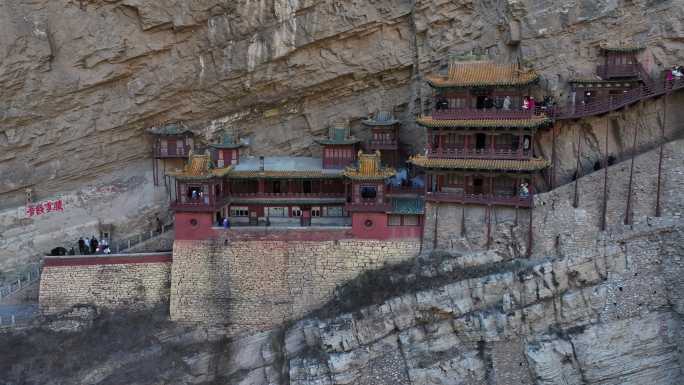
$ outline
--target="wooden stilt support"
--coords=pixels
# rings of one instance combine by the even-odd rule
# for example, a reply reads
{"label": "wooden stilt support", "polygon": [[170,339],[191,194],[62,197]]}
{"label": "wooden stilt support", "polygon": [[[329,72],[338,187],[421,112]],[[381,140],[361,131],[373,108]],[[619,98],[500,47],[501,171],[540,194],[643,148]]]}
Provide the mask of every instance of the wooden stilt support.
{"label": "wooden stilt support", "polygon": [[465,205],[463,205],[462,208],[461,228],[460,236],[464,237],[466,236],[466,226],[465,209]]}
{"label": "wooden stilt support", "polygon": [[438,230],[439,210],[439,204],[435,202],[435,215],[433,241],[433,250],[437,249],[438,239],[438,233],[437,235]]}
{"label": "wooden stilt support", "polygon": [[158,174],[158,170],[157,159],[156,159],[153,154],[152,160],[153,166],[153,176],[154,186],[158,186],[159,185]]}
{"label": "wooden stilt support", "polygon": [[[166,170],[166,164],[165,159],[162,159],[162,160],[163,165],[162,163],[163,168],[162,173],[165,177],[166,174],[165,172]],[[169,186],[167,184],[166,178],[164,178],[165,186]]]}
{"label": "wooden stilt support", "polygon": [[578,183],[582,173],[580,156],[581,154],[581,130],[578,126],[577,131],[578,131],[577,138],[577,156],[576,167],[575,184],[574,189],[573,208],[577,208],[579,204],[578,187]]}
{"label": "wooden stilt support", "polygon": [[663,98],[664,107],[663,108],[663,117],[661,123],[661,138],[660,142],[658,168],[657,182],[656,201],[655,216],[660,218],[661,214],[661,190],[662,166],[664,153],[665,137],[665,127],[667,120],[667,105],[668,93],[667,90]]}
{"label": "wooden stilt support", "polygon": [[[633,144],[631,152],[631,160],[629,181],[628,186],[626,207],[624,219],[624,224],[627,225],[631,224],[631,205],[632,195],[633,175],[634,167],[636,152],[637,134],[639,125],[635,124],[634,129]],[[638,119],[636,123],[640,123],[640,119]]]}
{"label": "wooden stilt support", "polygon": [[533,243],[533,204],[529,209],[529,217],[528,238],[528,243],[527,248],[526,255],[529,259],[532,255]]}
{"label": "wooden stilt support", "polygon": [[518,223],[519,211],[519,207],[517,206],[515,206],[515,212],[514,225],[516,225],[517,227]]}
{"label": "wooden stilt support", "polygon": [[609,128],[609,117],[606,117],[606,124],[605,128],[606,132],[605,135],[605,147],[603,161],[604,175],[603,198],[602,213],[602,217],[600,227],[601,231],[605,231],[606,227],[607,207],[608,193],[607,189],[608,177],[608,158],[609,154],[608,150],[609,146],[608,144],[609,134],[608,136]]}
{"label": "wooden stilt support", "polygon": [[487,226],[486,241],[486,246],[487,250],[489,250],[491,242],[491,205],[487,205],[489,206],[486,206],[486,210],[485,217]]}
{"label": "wooden stilt support", "polygon": [[551,172],[550,189],[552,190],[555,188],[556,184],[556,132],[555,123],[552,127],[552,155]]}

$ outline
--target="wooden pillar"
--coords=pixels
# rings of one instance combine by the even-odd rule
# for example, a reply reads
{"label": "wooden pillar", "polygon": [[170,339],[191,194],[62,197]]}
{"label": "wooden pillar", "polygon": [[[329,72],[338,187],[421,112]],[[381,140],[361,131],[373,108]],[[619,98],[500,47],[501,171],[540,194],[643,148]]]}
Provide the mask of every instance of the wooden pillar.
{"label": "wooden pillar", "polygon": [[265,180],[263,179],[258,179],[258,193],[263,194],[265,191]]}
{"label": "wooden pillar", "polygon": [[461,224],[461,228],[460,235],[463,237],[465,237],[466,233],[466,222],[465,205],[466,204],[462,205],[462,211]]}
{"label": "wooden pillar", "polygon": [[550,186],[552,190],[555,188],[556,182],[556,128],[555,123],[552,127],[552,152],[551,173],[551,177]]}
{"label": "wooden pillar", "polygon": [[605,146],[603,163],[604,171],[603,201],[602,212],[602,217],[600,227],[601,231],[605,231],[606,227],[607,213],[607,207],[608,193],[607,189],[608,177],[608,155],[609,157],[608,148],[608,144],[609,134],[608,136],[609,128],[609,118],[607,115],[606,119],[606,123],[605,127],[606,131],[605,136]]}
{"label": "wooden pillar", "polygon": [[489,250],[491,242],[491,205],[487,205],[486,208],[485,216],[487,228],[486,229],[486,246],[487,250]]}
{"label": "wooden pillar", "polygon": [[527,250],[526,254],[528,258],[530,258],[532,254],[533,244],[533,204],[531,204],[529,210],[529,218],[528,237],[528,241]]}
{"label": "wooden pillar", "polygon": [[[628,186],[626,207],[624,220],[624,224],[627,225],[631,224],[631,198],[632,193],[633,177],[634,165],[636,154],[636,144],[638,127],[635,123],[634,129],[633,144],[631,154],[630,174]],[[637,121],[641,127],[641,119],[639,118]]]}
{"label": "wooden pillar", "polygon": [[661,217],[661,179],[663,158],[664,154],[665,136],[665,127],[667,120],[667,100],[669,92],[666,88],[666,92],[663,97],[663,101],[664,105],[663,110],[663,118],[661,124],[661,141],[659,149],[659,154],[658,171],[656,193],[656,200],[655,217]]}
{"label": "wooden pillar", "polygon": [[434,251],[437,247],[438,241],[438,233],[437,235],[438,230],[439,210],[439,204],[435,202],[435,215],[433,241],[433,249]]}
{"label": "wooden pillar", "polygon": [[581,162],[580,158],[581,152],[581,130],[579,126],[577,128],[577,149],[576,168],[575,183],[574,190],[573,207],[577,209],[579,201],[578,192],[578,183],[581,176]]}

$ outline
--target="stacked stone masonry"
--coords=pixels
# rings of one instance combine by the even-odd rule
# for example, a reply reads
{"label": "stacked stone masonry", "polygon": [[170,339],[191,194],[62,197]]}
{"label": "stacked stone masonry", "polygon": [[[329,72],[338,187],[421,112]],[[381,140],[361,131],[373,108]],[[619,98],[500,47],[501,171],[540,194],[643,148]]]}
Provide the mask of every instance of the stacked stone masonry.
{"label": "stacked stone masonry", "polygon": [[171,262],[147,263],[96,264],[86,265],[56,266],[47,266],[43,268],[40,285],[40,307],[43,314],[52,314],[66,311],[77,305],[92,305],[102,309],[117,310],[141,310],[169,303],[169,287],[171,268]]}
{"label": "stacked stone masonry", "polygon": [[225,245],[223,241],[177,241],[174,246],[170,312],[172,320],[216,324],[228,324],[233,331],[266,329],[278,323],[297,318],[318,307],[331,297],[336,287],[364,271],[411,259],[419,253],[420,245],[419,240],[393,241],[359,240],[304,241],[239,241]]}

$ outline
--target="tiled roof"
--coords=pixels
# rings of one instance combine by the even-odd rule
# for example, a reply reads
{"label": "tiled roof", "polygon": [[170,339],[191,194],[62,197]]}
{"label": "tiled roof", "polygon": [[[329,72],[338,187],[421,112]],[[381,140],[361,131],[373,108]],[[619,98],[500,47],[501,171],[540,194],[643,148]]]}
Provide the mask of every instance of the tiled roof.
{"label": "tiled roof", "polygon": [[394,169],[381,166],[381,156],[379,150],[372,154],[364,154],[359,150],[358,157],[358,167],[349,167],[344,171],[344,175],[350,179],[361,180],[372,180],[385,179],[391,177],[397,173]]}
{"label": "tiled roof", "polygon": [[462,87],[485,86],[517,86],[529,84],[537,80],[539,76],[534,70],[521,69],[517,64],[499,64],[489,61],[469,61],[465,62],[453,61],[450,64],[447,76],[431,75],[427,77],[429,83],[435,87]]}
{"label": "tiled roof", "polygon": [[539,115],[530,118],[514,119],[434,119],[430,116],[420,117],[417,121],[418,124],[428,127],[459,128],[536,128],[548,126],[553,121],[544,115]]}
{"label": "tiled roof", "polygon": [[303,171],[301,170],[295,171],[291,170],[273,171],[237,171],[233,170],[227,173],[228,177],[235,179],[250,179],[254,178],[277,179],[304,179],[315,178],[313,179],[322,178],[340,178],[343,177],[342,170],[336,170],[339,172],[324,172],[320,170]]}
{"label": "tiled roof", "polygon": [[397,124],[399,121],[395,119],[390,111],[378,111],[372,119],[363,120],[362,123],[369,126],[387,126]]}
{"label": "tiled roof", "polygon": [[390,213],[399,214],[424,214],[424,200],[421,198],[393,198],[391,201],[392,208]]}
{"label": "tiled roof", "polygon": [[185,166],[182,171],[168,172],[169,175],[181,179],[206,179],[214,177],[224,177],[231,169],[231,167],[218,168],[214,168],[212,163],[208,154],[193,154],[191,153],[189,157],[189,164]]}
{"label": "tiled roof", "polygon": [[172,122],[168,123],[148,129],[148,132],[155,135],[182,135],[187,133],[191,134],[192,132],[181,122]]}
{"label": "tiled roof", "polygon": [[544,169],[551,164],[548,160],[540,158],[535,158],[524,160],[488,159],[456,159],[428,158],[421,155],[417,155],[410,158],[409,162],[424,168],[451,169],[478,170],[483,170],[522,171],[535,171]]}

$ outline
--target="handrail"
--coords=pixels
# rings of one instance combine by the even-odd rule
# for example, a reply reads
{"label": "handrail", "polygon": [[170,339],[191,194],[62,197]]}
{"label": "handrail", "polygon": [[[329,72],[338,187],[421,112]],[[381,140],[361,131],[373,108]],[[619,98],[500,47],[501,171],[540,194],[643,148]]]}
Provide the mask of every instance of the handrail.
{"label": "handrail", "polygon": [[28,268],[23,269],[24,271],[20,273],[18,278],[17,278],[10,283],[6,285],[0,285],[0,302],[4,298],[19,291],[27,286],[39,281],[40,277],[41,269],[41,263],[34,263],[30,264]]}
{"label": "handrail", "polygon": [[531,150],[524,150],[520,149],[516,150],[503,148],[486,149],[464,148],[439,148],[435,149],[428,149],[427,158],[481,158],[504,159],[526,159],[532,157],[533,154]]}
{"label": "handrail", "polygon": [[438,192],[428,192],[426,196],[427,200],[433,200],[450,202],[463,203],[492,204],[497,204],[514,206],[527,207],[531,206],[532,202],[532,196],[531,194],[525,197],[516,195],[512,196],[507,196],[491,194],[478,194],[460,193]]}
{"label": "handrail", "polygon": [[233,197],[248,198],[344,198],[346,194],[342,193],[277,193],[271,193],[265,192],[261,193],[255,192],[251,192],[249,193],[230,193],[229,195]]}
{"label": "handrail", "polygon": [[488,109],[470,109],[472,108],[440,109],[434,108],[432,111],[432,118],[437,120],[442,119],[502,119],[529,118],[535,115],[536,110],[517,108],[506,110],[493,107]]}

